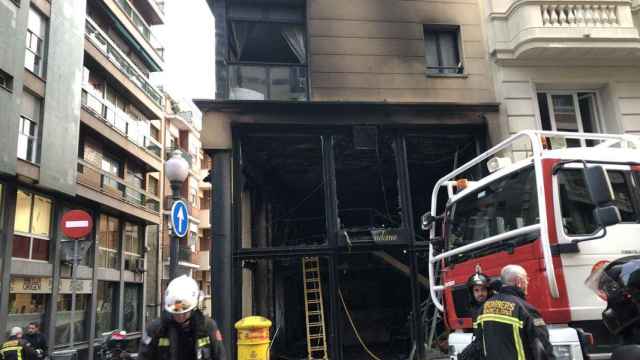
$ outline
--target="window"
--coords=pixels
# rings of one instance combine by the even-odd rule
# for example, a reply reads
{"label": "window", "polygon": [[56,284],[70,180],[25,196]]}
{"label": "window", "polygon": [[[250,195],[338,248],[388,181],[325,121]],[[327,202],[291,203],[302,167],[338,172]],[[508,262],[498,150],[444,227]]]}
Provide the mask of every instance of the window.
{"label": "window", "polygon": [[210,209],[211,203],[211,190],[203,190],[202,193],[203,197],[201,201],[200,208],[204,210],[209,209]]}
{"label": "window", "polygon": [[136,264],[137,260],[142,258],[142,250],[143,240],[140,236],[140,230],[138,225],[133,224],[129,223],[125,223],[124,244],[125,269],[132,271],[136,271]]}
{"label": "window", "polygon": [[119,269],[119,257],[118,253],[119,247],[119,238],[120,240],[119,230],[120,224],[119,219],[106,215],[100,215],[99,232],[99,248],[97,262],[97,266],[106,268]]}
{"label": "window", "polygon": [[98,336],[105,332],[114,330],[117,326],[118,306],[118,292],[119,284],[116,282],[98,281],[96,317],[96,327],[95,332],[97,337]]}
{"label": "window", "polygon": [[201,169],[209,170],[212,166],[212,162],[211,158],[208,154],[204,153],[201,161]]}
{"label": "window", "polygon": [[49,256],[50,225],[52,206],[52,201],[48,199],[23,190],[18,190],[17,194],[15,220],[14,227],[13,257],[34,260],[49,261]]}
{"label": "window", "polygon": [[[572,236],[591,235],[597,230],[597,224],[593,216],[594,206],[589,196],[584,179],[583,173],[581,169],[562,169],[558,174],[558,180],[562,219],[562,224],[565,234]],[[636,211],[634,207],[631,193],[629,185],[629,178],[627,173],[620,171],[607,171],[613,190],[615,199],[613,203],[618,207],[623,222],[636,222],[638,219]]]}
{"label": "window", "polygon": [[126,200],[137,204],[144,205],[144,197],[142,192],[140,191],[144,189],[144,177],[143,172],[139,170],[132,167],[127,168],[127,173],[125,181],[129,186],[125,189],[126,196]]}
{"label": "window", "polygon": [[209,229],[203,229],[202,232],[202,236],[200,237],[199,244],[199,251],[208,251],[210,250],[211,238],[211,230]]}
{"label": "window", "polygon": [[120,165],[118,161],[106,155],[104,153],[101,162],[101,169],[105,172],[112,176],[105,176],[103,179],[103,186],[107,186],[113,189],[118,190],[120,189],[120,185],[116,179],[120,177]]}
{"label": "window", "polygon": [[124,324],[124,329],[128,332],[135,332],[141,330],[142,308],[142,286],[137,284],[125,284],[124,297],[124,306],[123,310]]}
{"label": "window", "polygon": [[[543,130],[579,132],[600,132],[603,130],[599,125],[596,93],[592,92],[540,92],[538,95],[538,103],[540,111],[541,122]],[[568,139],[566,146],[583,146],[586,144],[576,139]]]}
{"label": "window", "polygon": [[11,92],[13,89],[13,77],[7,73],[1,70],[0,71],[0,88],[3,88]]}
{"label": "window", "polygon": [[[71,329],[70,322],[72,318],[72,294],[59,294],[56,305],[57,309],[56,318],[55,345],[66,345],[70,344],[70,333]],[[89,321],[88,311],[90,311],[90,294],[76,294],[76,300],[75,315],[73,316],[74,326],[74,343],[88,340],[88,330],[87,326]]]}
{"label": "window", "polygon": [[30,8],[29,13],[26,41],[25,68],[40,77],[44,77],[44,61],[47,30],[47,21],[45,17],[35,9]]}
{"label": "window", "polygon": [[148,179],[147,191],[152,194],[157,195],[159,194],[159,180],[151,176],[149,176]]}
{"label": "window", "polygon": [[519,171],[509,174],[465,196],[451,205],[447,210],[447,224],[449,235],[449,242],[448,247],[452,249],[516,229],[539,223],[535,175],[533,167],[529,166]]}
{"label": "window", "polygon": [[463,74],[463,65],[461,60],[459,42],[459,26],[430,26],[426,25],[423,27],[426,55],[427,73],[432,74]]}
{"label": "window", "polygon": [[39,163],[39,130],[42,113],[42,100],[30,94],[26,91],[23,91],[21,106],[21,113],[19,127],[17,154],[18,158],[35,163]]}
{"label": "window", "polygon": [[231,63],[229,67],[229,98],[245,100],[306,100],[307,85],[306,74],[306,60],[307,52],[305,40],[306,32],[304,24],[269,22],[231,21],[230,26],[229,38]]}
{"label": "window", "polygon": [[[9,295],[9,313],[7,323],[6,325],[8,330],[16,326],[23,327],[27,324],[34,321],[42,324],[46,318],[45,317],[48,302],[50,298],[50,294],[45,293],[25,292],[20,293],[13,289]],[[45,332],[47,327],[41,326],[41,330]]]}

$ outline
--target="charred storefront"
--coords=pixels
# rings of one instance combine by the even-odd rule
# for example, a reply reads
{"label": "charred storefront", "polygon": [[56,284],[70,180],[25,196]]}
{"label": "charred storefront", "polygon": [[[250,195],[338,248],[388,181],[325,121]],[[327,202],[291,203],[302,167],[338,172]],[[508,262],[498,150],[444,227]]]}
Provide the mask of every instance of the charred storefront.
{"label": "charred storefront", "polygon": [[302,358],[313,352],[313,358],[364,358],[363,342],[373,352],[385,357],[419,355],[425,350],[415,345],[425,341],[421,304],[427,299],[426,238],[419,228],[420,215],[426,210],[432,186],[439,177],[483,150],[486,143],[486,114],[497,110],[495,105],[461,106],[414,104],[300,103],[220,101],[203,101],[198,104],[204,113],[203,147],[213,158],[210,180],[213,186],[212,213],[213,253],[213,309],[230,349],[234,347],[233,324],[245,315],[263,315],[273,320],[271,357]]}

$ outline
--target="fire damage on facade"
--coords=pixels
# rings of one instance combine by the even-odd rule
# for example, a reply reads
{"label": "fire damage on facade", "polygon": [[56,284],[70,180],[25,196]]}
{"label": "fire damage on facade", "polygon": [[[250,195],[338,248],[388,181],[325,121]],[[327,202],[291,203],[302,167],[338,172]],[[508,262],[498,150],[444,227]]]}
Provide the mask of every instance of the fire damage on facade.
{"label": "fire damage on facade", "polygon": [[[427,244],[418,222],[427,205],[431,188],[438,178],[484,149],[486,140],[484,112],[495,110],[493,105],[457,107],[454,113],[449,105],[374,105],[301,103],[284,106],[271,102],[216,102],[198,103],[206,113],[215,114],[206,120],[223,132],[205,134],[205,149],[213,158],[211,177],[214,209],[212,213],[213,241],[214,293],[219,294],[214,300],[214,314],[222,325],[225,334],[233,334],[229,325],[250,313],[265,316],[274,321],[272,355],[301,358],[312,352],[314,357],[351,358],[364,354],[350,323],[354,323],[363,342],[380,355],[406,355],[424,350],[413,347],[425,341],[423,304],[428,298],[425,260]],[[220,140],[228,131],[229,149],[206,149],[212,134]],[[320,260],[303,269],[303,262],[313,262],[316,257]]]}

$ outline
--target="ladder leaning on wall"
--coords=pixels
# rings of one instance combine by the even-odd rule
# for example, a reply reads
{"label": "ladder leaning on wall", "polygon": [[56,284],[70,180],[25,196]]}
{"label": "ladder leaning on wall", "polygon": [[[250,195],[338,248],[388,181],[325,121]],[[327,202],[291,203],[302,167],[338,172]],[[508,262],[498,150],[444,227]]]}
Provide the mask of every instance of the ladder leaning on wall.
{"label": "ladder leaning on wall", "polygon": [[323,306],[322,286],[320,275],[320,265],[318,257],[306,257],[302,259],[303,280],[307,337],[308,359],[328,359]]}

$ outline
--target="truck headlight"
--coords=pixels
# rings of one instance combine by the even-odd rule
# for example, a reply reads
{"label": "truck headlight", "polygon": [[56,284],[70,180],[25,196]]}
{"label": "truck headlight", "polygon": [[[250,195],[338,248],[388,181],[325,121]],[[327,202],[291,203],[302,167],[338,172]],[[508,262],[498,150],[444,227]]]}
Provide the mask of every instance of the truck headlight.
{"label": "truck headlight", "polygon": [[553,345],[553,350],[556,360],[571,360],[573,359],[572,354],[572,350],[571,345]]}

